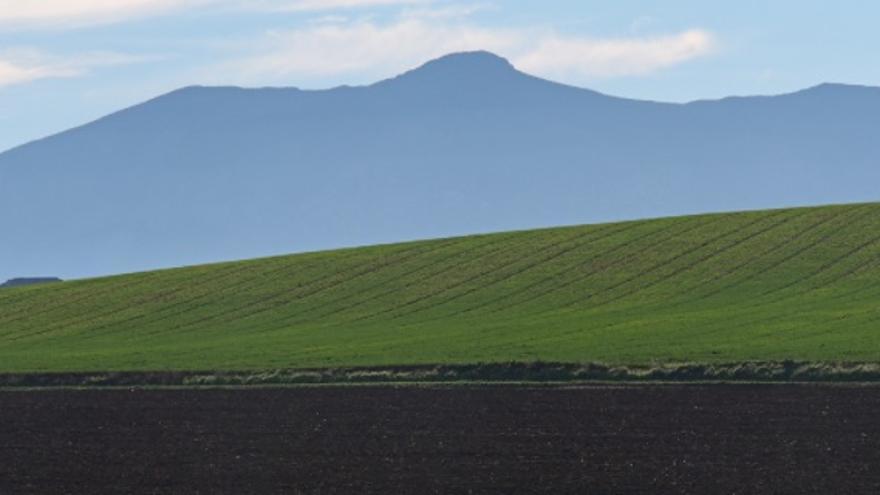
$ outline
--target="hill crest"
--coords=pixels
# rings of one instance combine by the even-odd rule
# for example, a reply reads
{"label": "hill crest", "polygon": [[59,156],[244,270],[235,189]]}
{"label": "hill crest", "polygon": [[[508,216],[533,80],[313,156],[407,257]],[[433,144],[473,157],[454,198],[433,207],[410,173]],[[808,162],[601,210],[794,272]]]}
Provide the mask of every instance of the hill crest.
{"label": "hill crest", "polygon": [[[720,363],[725,372],[736,373],[737,363],[754,362],[862,363],[880,363],[880,341],[876,337],[880,267],[880,203],[693,216],[449,238],[182,268],[0,291],[0,372],[75,371],[247,370],[526,362],[603,363],[607,366],[677,363]],[[845,367],[855,373],[878,373],[874,365]],[[793,373],[789,364],[771,372]]]}

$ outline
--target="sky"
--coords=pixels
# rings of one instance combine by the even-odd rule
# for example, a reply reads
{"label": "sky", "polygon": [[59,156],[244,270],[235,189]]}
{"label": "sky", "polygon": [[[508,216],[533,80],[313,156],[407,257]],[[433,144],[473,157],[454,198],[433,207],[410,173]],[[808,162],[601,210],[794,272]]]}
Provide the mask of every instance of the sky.
{"label": "sky", "polygon": [[0,0],[0,151],[73,127],[180,87],[191,85],[292,86],[311,89],[363,84],[390,77],[445,53],[482,49],[507,57],[520,70],[546,78],[623,97],[679,102],[736,95],[781,94],[827,82],[880,86],[880,29],[880,2],[861,0],[787,0],[761,1],[743,0],[487,1],[399,0]]}

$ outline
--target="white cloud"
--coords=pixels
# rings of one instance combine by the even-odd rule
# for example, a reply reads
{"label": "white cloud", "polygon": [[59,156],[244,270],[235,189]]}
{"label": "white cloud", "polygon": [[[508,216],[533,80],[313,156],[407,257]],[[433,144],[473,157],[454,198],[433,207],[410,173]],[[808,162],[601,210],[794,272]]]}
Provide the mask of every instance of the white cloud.
{"label": "white cloud", "polygon": [[[572,83],[580,83],[599,78],[642,75],[689,61],[712,52],[715,42],[711,33],[696,29],[660,36],[650,37],[631,33],[627,38],[601,39],[559,33],[551,29],[482,27],[469,22],[468,17],[478,10],[492,8],[494,4],[474,1],[448,2],[437,0],[0,0],[0,26],[79,26],[117,21],[197,7],[258,11],[307,11],[313,19],[296,29],[267,33],[264,37],[224,43],[224,57],[232,60],[213,65],[200,72],[200,82],[211,83],[320,85],[341,81],[361,83],[396,74],[430,59],[452,52],[472,50],[489,50],[506,57],[518,68],[537,75]],[[99,65],[128,63],[92,53],[78,56],[73,61],[44,56],[12,57],[0,52],[0,85],[18,84],[37,79],[78,76]],[[345,10],[379,6],[398,6],[392,21],[382,22],[366,15],[358,20],[343,16]]]}
{"label": "white cloud", "polygon": [[311,12],[389,6],[410,6],[430,3],[434,0],[0,0],[0,25],[6,28],[19,28],[42,27],[62,28],[98,25],[163,14],[199,7],[227,8],[235,10],[268,11],[296,11]]}
{"label": "white cloud", "polygon": [[21,84],[42,79],[79,77],[86,74],[95,68],[133,63],[155,59],[150,56],[138,56],[109,52],[91,52],[78,54],[74,56],[62,57],[27,48],[0,50],[0,88],[17,84]]}
{"label": "white cloud", "polygon": [[468,17],[480,11],[488,10],[496,8],[495,5],[487,3],[470,3],[466,4],[452,4],[440,5],[428,4],[408,7],[402,10],[400,14],[402,18],[429,19],[439,20],[442,19],[459,19]]}
{"label": "white cloud", "polygon": [[345,9],[354,9],[374,7],[397,6],[408,5],[427,4],[431,0],[282,0],[278,1],[274,0],[264,0],[262,3],[268,6],[272,6],[279,10],[294,11],[323,11]]}
{"label": "white cloud", "polygon": [[452,52],[475,50],[489,50],[506,57],[517,67],[527,72],[575,83],[599,78],[641,75],[679,64],[710,53],[715,45],[712,34],[701,30],[691,30],[666,36],[601,39],[561,35],[551,30],[486,28],[459,23],[436,22],[432,19],[403,17],[389,24],[379,24],[369,21],[353,21],[309,26],[301,29],[269,33],[266,38],[252,45],[253,54],[210,69],[214,74],[237,74],[239,84],[290,83],[299,85],[343,76],[352,82],[364,82],[380,77],[393,75],[435,57]]}
{"label": "white cloud", "polygon": [[64,77],[65,73],[49,67],[28,67],[19,65],[12,62],[0,59],[0,88],[11,85],[23,83],[38,79],[49,77]]}
{"label": "white cloud", "polygon": [[132,18],[158,14],[186,7],[190,7],[214,2],[216,0],[0,0],[0,25],[16,27],[45,26],[54,27],[73,27],[121,21]]}
{"label": "white cloud", "polygon": [[708,54],[715,47],[712,34],[702,30],[690,30],[678,34],[651,38],[591,39],[585,38],[566,38],[554,35],[538,40],[534,48],[516,57],[514,64],[525,71],[558,77],[590,78],[641,75],[678,64]]}
{"label": "white cloud", "polygon": [[494,30],[454,26],[432,26],[416,19],[409,19],[386,26],[379,26],[369,22],[319,25],[303,29],[269,34],[259,48],[259,54],[232,62],[237,73],[253,76],[253,80],[259,80],[265,76],[329,76],[362,72],[385,74],[413,66],[433,57],[452,52],[476,49],[501,50],[517,43],[516,35]]}

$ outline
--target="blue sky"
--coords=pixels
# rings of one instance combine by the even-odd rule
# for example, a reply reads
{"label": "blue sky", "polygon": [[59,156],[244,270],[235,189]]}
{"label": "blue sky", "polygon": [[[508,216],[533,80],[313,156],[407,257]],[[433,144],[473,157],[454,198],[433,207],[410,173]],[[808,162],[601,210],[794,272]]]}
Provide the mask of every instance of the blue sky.
{"label": "blue sky", "polygon": [[831,2],[814,0],[734,1],[684,0],[616,1],[265,0],[0,0],[0,151],[79,124],[185,85],[293,86],[315,88],[368,83],[398,73],[444,53],[483,48],[509,58],[519,69],[547,78],[620,96],[668,101],[683,101],[739,94],[777,94],[829,81],[880,86],[880,30],[875,28],[880,16],[880,2],[857,0]]}

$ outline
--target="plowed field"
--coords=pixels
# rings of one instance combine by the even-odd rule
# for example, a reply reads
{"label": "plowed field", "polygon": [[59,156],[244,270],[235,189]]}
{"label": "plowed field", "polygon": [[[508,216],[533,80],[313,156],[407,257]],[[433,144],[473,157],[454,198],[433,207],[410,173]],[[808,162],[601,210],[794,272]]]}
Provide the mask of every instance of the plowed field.
{"label": "plowed field", "polygon": [[467,493],[872,493],[880,493],[880,388],[873,386],[766,385],[704,386],[642,386],[559,388],[487,387],[416,388],[369,387],[183,390],[57,390],[0,392],[0,493]]}

